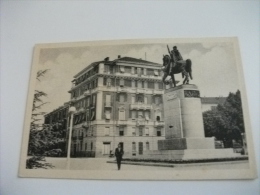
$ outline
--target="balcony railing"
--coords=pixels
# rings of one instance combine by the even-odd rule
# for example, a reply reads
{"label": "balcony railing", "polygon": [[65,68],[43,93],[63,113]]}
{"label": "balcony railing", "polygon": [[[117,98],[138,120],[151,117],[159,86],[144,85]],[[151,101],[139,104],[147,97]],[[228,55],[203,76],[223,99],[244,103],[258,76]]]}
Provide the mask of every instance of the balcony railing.
{"label": "balcony railing", "polygon": [[117,87],[117,93],[121,93],[119,92],[123,93],[121,92],[126,93],[127,92],[127,88],[123,87]]}
{"label": "balcony railing", "polygon": [[125,120],[117,120],[116,123],[117,126],[126,126],[127,125],[127,121]]}
{"label": "balcony railing", "polygon": [[105,102],[105,107],[109,107],[107,108],[112,107],[112,102]]}
{"label": "balcony railing", "polygon": [[162,89],[153,89],[153,95],[162,94],[164,94],[164,90]]}
{"label": "balcony railing", "polygon": [[146,122],[145,120],[137,120],[136,122],[136,126],[145,126]]}
{"label": "balcony railing", "polygon": [[151,110],[152,108],[152,106],[148,104],[138,103],[136,104],[130,104],[130,110]]}
{"label": "balcony railing", "polygon": [[164,126],[164,121],[154,121],[154,126],[158,127],[163,126]]}

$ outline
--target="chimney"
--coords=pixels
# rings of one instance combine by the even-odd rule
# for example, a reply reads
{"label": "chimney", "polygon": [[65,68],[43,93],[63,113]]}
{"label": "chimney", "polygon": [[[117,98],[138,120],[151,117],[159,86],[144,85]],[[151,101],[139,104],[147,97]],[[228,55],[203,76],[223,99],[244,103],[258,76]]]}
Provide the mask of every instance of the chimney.
{"label": "chimney", "polygon": [[109,61],[109,57],[107,57],[103,60],[105,61]]}
{"label": "chimney", "polygon": [[121,55],[118,55],[118,58],[121,58]]}

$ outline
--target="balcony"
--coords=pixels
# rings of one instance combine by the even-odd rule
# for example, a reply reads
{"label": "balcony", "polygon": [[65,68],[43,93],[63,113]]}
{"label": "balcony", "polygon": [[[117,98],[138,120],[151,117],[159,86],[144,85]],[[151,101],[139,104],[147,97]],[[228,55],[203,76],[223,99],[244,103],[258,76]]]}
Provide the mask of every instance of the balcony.
{"label": "balcony", "polygon": [[123,87],[117,87],[117,90],[116,88],[117,93],[127,93],[127,88]]}
{"label": "balcony", "polygon": [[127,121],[125,120],[117,120],[116,123],[117,126],[126,126],[127,125]]}
{"label": "balcony", "polygon": [[151,110],[152,108],[152,106],[148,104],[138,103],[136,104],[130,104],[130,110]]}
{"label": "balcony", "polygon": [[83,128],[87,129],[89,126],[90,125],[89,122],[84,122],[82,125]]}
{"label": "balcony", "polygon": [[105,103],[104,107],[107,108],[111,108],[112,106],[112,102],[105,102]]}
{"label": "balcony", "polygon": [[91,90],[89,90],[91,89],[87,90],[84,92],[84,96],[87,96],[91,94]]}
{"label": "balcony", "polygon": [[137,94],[142,93],[146,93],[146,89],[143,89],[137,88],[136,91]]}
{"label": "balcony", "polygon": [[154,126],[157,127],[163,127],[164,125],[164,121],[154,121]]}
{"label": "balcony", "polygon": [[159,95],[164,94],[164,90],[162,89],[153,89],[153,93],[152,91],[153,95],[156,95],[161,94]]}
{"label": "balcony", "polygon": [[71,99],[72,104],[73,103],[76,102],[77,99],[75,97]]}
{"label": "balcony", "polygon": [[146,125],[146,121],[144,120],[137,120],[136,122],[136,126],[145,126]]}

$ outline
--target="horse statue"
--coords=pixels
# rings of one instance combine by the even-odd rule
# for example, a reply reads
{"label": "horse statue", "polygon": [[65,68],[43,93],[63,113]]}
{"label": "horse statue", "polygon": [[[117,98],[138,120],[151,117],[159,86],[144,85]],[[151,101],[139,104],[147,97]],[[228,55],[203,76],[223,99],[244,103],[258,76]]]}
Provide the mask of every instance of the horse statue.
{"label": "horse statue", "polygon": [[182,77],[183,79],[185,75],[185,79],[183,80],[183,84],[189,84],[189,76],[192,80],[192,71],[191,67],[192,65],[192,61],[189,59],[185,60],[187,61],[180,62],[182,63],[176,62],[176,64],[174,68],[173,66],[171,71],[170,73],[170,68],[171,62],[172,64],[171,57],[168,55],[164,55],[163,58],[163,66],[165,66],[161,69],[164,71],[164,75],[162,80],[164,84],[170,84],[165,80],[170,74],[173,83],[175,88],[176,86],[176,82],[174,76],[174,74],[177,74],[182,73]]}

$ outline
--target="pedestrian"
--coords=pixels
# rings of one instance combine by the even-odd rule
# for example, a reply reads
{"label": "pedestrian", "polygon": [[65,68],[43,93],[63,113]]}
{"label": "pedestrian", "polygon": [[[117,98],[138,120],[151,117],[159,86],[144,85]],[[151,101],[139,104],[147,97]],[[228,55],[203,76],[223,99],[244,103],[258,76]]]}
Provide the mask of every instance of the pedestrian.
{"label": "pedestrian", "polygon": [[123,149],[120,143],[119,142],[118,146],[115,151],[115,154],[117,162],[118,170],[120,170],[122,157],[124,153]]}

